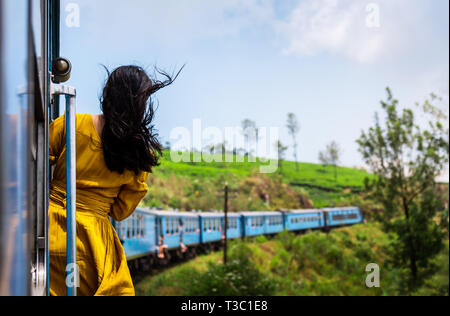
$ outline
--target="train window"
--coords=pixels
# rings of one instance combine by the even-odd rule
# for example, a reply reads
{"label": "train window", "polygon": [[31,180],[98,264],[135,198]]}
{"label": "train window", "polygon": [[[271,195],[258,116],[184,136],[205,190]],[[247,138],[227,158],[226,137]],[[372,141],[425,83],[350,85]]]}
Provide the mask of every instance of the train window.
{"label": "train window", "polygon": [[116,225],[116,231],[120,239],[121,233],[121,222],[117,222]]}
{"label": "train window", "polygon": [[165,221],[166,231],[166,235],[169,235],[169,228],[170,230],[169,224],[170,224],[167,218]]}
{"label": "train window", "polygon": [[134,232],[133,237],[137,237],[139,234],[139,216],[136,216],[135,214],[134,219]]}
{"label": "train window", "polygon": [[175,228],[176,230],[175,226],[175,223],[173,218],[171,218],[171,234],[174,235],[175,233]]}

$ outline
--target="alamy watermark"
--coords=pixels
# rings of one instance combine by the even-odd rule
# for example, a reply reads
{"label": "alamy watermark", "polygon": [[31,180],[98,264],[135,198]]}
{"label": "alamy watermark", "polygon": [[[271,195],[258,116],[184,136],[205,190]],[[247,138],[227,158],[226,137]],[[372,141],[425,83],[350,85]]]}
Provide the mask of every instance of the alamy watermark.
{"label": "alamy watermark", "polygon": [[366,17],[366,26],[369,28],[381,28],[381,24],[380,5],[376,3],[369,3],[366,7],[367,16]]}
{"label": "alamy watermark", "polygon": [[65,21],[66,26],[69,28],[79,28],[80,26],[80,8],[78,4],[76,3],[68,3],[65,8],[65,12],[67,13]]}
{"label": "alamy watermark", "polygon": [[192,131],[185,127],[179,127],[172,129],[170,134],[171,150],[171,160],[176,163],[182,162],[189,163],[198,163],[202,162],[209,163],[241,163],[246,162],[255,163],[260,162],[259,170],[262,174],[275,173],[278,169],[278,163],[279,157],[276,145],[279,140],[279,127],[260,127],[256,128],[226,127],[224,130],[217,127],[211,127],[203,128],[201,119],[194,119]]}
{"label": "alamy watermark", "polygon": [[366,284],[367,288],[380,288],[381,283],[380,282],[380,268],[378,264],[372,263],[368,265],[367,266],[365,271],[369,273],[366,278]]}
{"label": "alamy watermark", "polygon": [[75,288],[79,288],[80,286],[80,270],[78,265],[76,264],[70,264],[66,266],[66,270],[67,274],[66,279],[66,286],[70,288],[75,287]]}

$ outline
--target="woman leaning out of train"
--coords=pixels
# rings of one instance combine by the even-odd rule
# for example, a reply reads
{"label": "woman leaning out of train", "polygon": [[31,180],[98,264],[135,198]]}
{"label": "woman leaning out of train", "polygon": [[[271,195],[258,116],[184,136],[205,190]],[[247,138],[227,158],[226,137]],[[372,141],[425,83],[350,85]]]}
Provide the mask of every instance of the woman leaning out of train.
{"label": "woman leaning out of train", "polygon": [[[155,112],[151,97],[155,92],[173,83],[172,77],[162,72],[158,72],[166,77],[165,81],[152,80],[141,67],[133,66],[121,66],[109,74],[100,102],[103,115],[76,114],[77,192],[77,266],[79,273],[78,296],[131,296],[135,293],[125,254],[119,239],[108,217],[120,222],[132,214],[148,190],[146,180],[153,167],[158,166],[162,147],[152,124]],[[50,127],[50,163],[55,166],[50,192],[50,227],[50,293],[53,297],[66,295],[66,161],[65,134],[65,116],[53,121]]]}

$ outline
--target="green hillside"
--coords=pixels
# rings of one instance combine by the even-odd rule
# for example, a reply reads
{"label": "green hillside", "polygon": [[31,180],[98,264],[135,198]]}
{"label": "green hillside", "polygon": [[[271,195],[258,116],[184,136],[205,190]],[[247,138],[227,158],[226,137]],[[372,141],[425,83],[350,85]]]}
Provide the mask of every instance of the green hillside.
{"label": "green hillside", "polygon": [[[151,189],[144,203],[150,207],[173,208],[188,210],[193,209],[222,209],[223,203],[221,196],[225,182],[229,183],[231,189],[236,194],[232,195],[231,208],[237,210],[265,210],[314,207],[321,207],[348,204],[358,199],[358,194],[363,188],[364,179],[371,176],[363,170],[341,167],[337,167],[337,179],[335,179],[334,169],[331,165],[326,167],[318,164],[298,163],[298,170],[295,162],[288,161],[282,162],[282,171],[271,174],[260,174],[260,167],[268,165],[268,162],[263,163],[258,159],[254,162],[250,162],[248,157],[242,158],[246,162],[237,162],[237,156],[226,156],[236,162],[226,162],[177,163],[172,161],[169,151],[165,151],[161,161],[161,166],[155,168],[154,173],[150,178],[149,182]],[[225,161],[225,157],[216,156],[207,156],[207,159]],[[190,160],[193,161],[193,153]]]}

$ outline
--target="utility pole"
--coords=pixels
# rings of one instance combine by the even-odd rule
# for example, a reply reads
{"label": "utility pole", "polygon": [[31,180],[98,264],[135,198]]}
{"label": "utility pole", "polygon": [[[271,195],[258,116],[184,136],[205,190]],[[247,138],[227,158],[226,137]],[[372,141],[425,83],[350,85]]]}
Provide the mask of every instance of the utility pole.
{"label": "utility pole", "polygon": [[225,192],[224,211],[225,215],[224,232],[225,239],[224,240],[224,259],[223,259],[225,266],[227,263],[227,243],[228,235],[227,237],[228,225],[228,182],[226,182],[225,185]]}

